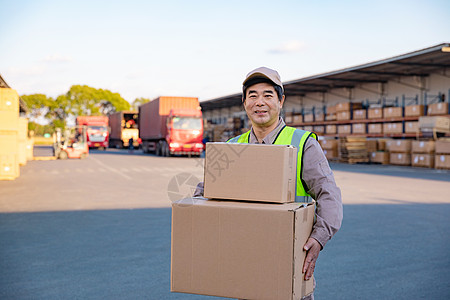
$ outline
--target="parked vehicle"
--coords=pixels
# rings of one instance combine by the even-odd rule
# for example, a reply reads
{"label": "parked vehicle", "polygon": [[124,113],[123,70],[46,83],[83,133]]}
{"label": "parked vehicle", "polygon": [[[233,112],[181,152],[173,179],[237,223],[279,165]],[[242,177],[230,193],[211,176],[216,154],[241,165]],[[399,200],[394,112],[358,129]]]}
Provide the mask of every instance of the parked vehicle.
{"label": "parked vehicle", "polygon": [[96,148],[105,150],[109,144],[109,134],[108,121],[108,117],[104,116],[78,116],[76,120],[76,124],[80,126],[87,126],[87,143],[89,148]]}
{"label": "parked vehicle", "polygon": [[109,143],[110,147],[121,148],[127,148],[129,145],[130,138],[133,138],[133,145],[135,149],[139,148],[139,129],[138,123],[139,117],[138,112],[132,111],[122,111],[109,115],[109,121],[110,130]]}
{"label": "parked vehicle", "polygon": [[139,107],[139,126],[140,130],[139,135],[142,141],[142,148],[145,153],[153,152],[160,156],[183,155],[200,155],[203,150],[202,137],[203,139],[203,122],[201,109],[199,105],[198,98],[190,97],[159,97]]}
{"label": "parked vehicle", "polygon": [[89,153],[89,148],[87,142],[87,126],[75,126],[75,127],[67,129],[63,131],[58,127],[53,135],[54,144],[53,142],[53,153],[55,157],[59,159],[76,158],[82,159],[87,157]]}

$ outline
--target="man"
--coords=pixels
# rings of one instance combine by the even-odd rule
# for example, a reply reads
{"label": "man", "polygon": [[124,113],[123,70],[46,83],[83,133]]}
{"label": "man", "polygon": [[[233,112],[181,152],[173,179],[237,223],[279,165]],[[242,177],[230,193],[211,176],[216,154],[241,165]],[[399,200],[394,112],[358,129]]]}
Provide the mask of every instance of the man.
{"label": "man", "polygon": [[[340,189],[336,185],[331,169],[314,133],[286,126],[280,114],[285,98],[283,87],[277,71],[264,67],[260,67],[248,73],[243,83],[243,95],[242,100],[244,108],[252,124],[251,130],[228,141],[230,142],[260,144],[290,144],[297,148],[298,152],[298,173],[296,192],[296,202],[309,202],[312,196],[316,201],[316,220],[311,234],[303,248],[307,253],[302,271],[305,275],[305,279],[309,281],[313,274],[319,253],[324,246],[339,229],[343,218],[343,213]],[[310,294],[302,299],[314,299],[314,295]],[[199,188],[194,194],[198,195],[203,193]]]}

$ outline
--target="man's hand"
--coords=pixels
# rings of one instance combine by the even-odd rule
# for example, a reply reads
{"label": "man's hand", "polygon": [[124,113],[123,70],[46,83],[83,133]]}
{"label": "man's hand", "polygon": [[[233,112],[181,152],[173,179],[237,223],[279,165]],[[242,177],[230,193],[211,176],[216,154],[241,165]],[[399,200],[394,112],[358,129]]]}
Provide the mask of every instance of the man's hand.
{"label": "man's hand", "polygon": [[304,246],[304,250],[308,252],[307,253],[303,267],[302,273],[305,273],[305,280],[309,280],[313,274],[314,272],[316,261],[320,252],[321,248],[321,246],[319,242],[315,239],[310,237]]}

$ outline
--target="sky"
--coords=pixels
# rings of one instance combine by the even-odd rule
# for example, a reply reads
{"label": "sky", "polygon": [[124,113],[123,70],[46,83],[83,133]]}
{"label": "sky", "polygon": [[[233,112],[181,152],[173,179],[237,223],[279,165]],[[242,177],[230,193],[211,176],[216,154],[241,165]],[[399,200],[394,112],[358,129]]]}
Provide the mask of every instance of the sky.
{"label": "sky", "polygon": [[0,73],[6,82],[21,95],[41,93],[54,98],[67,92],[72,85],[85,85],[118,93],[130,103],[140,97],[152,99],[161,96],[196,96],[202,101],[239,93],[246,74],[257,67],[264,66],[276,69],[284,82],[359,65],[403,54],[450,41],[450,1],[441,0],[353,1],[305,1],[301,0],[253,1],[196,1],[150,1],[131,0],[123,1],[102,1],[0,0]]}

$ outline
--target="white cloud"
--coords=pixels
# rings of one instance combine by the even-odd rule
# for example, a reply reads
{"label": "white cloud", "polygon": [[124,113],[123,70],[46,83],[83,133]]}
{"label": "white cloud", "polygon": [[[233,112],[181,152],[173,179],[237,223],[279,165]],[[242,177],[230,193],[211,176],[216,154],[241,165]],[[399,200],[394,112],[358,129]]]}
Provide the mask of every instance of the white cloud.
{"label": "white cloud", "polygon": [[31,65],[33,66],[23,67],[11,67],[7,69],[7,73],[13,76],[31,76],[42,75],[46,70],[45,66],[39,65]]}
{"label": "white cloud", "polygon": [[280,47],[273,48],[269,50],[269,53],[276,54],[292,53],[299,52],[305,49],[305,45],[303,42],[296,40],[293,40],[286,42],[279,46]]}
{"label": "white cloud", "polygon": [[72,57],[58,54],[51,54],[53,55],[49,55],[44,58],[43,61],[49,63],[63,63],[70,62],[73,60]]}

